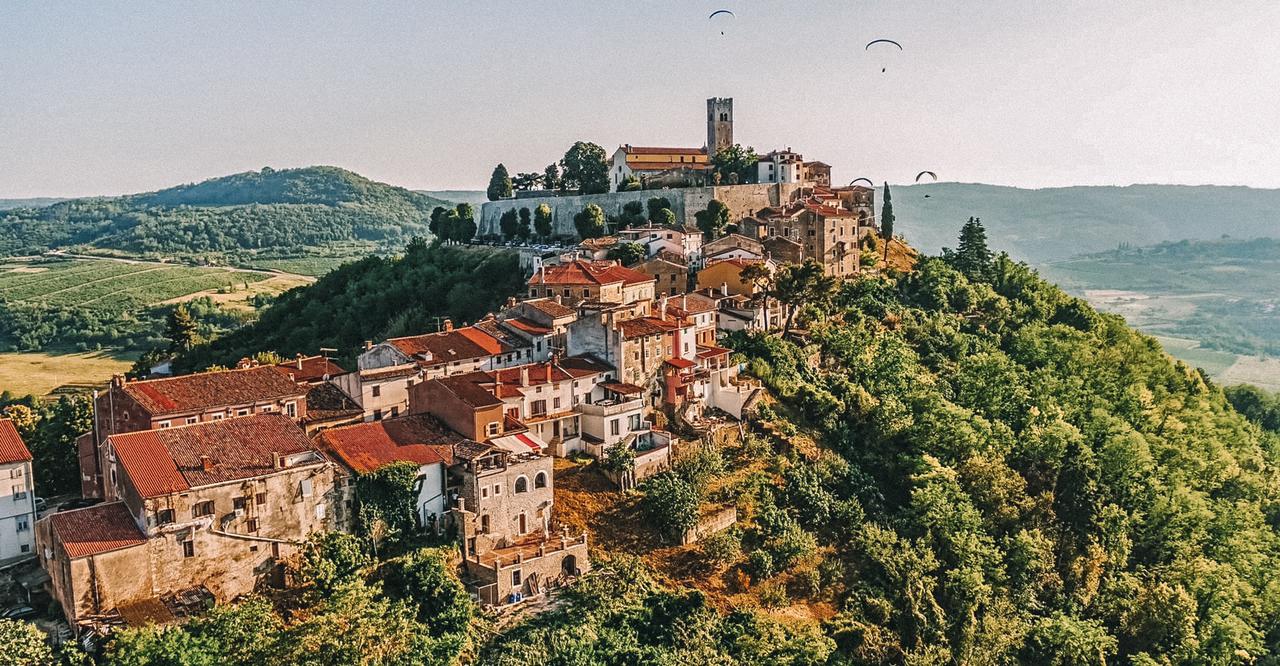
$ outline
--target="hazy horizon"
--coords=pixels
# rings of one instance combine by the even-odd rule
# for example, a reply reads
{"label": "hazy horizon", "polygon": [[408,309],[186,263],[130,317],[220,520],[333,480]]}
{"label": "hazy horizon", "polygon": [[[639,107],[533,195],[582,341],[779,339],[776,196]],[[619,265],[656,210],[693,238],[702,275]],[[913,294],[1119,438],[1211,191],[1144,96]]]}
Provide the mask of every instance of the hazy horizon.
{"label": "hazy horizon", "polygon": [[[680,3],[424,6],[415,3],[313,4],[307,10],[242,2],[178,5],[155,3],[9,3],[0,8],[0,147],[0,198],[73,197],[148,191],[247,170],[330,164],[391,184],[422,190],[482,189],[498,161],[515,172],[541,170],[577,139],[597,142],[611,152],[619,143],[702,146],[706,96],[735,97],[735,139],[762,152],[787,146],[833,165],[834,179],[906,182],[920,169],[936,170],[941,180],[1039,189],[1077,185],[1173,184],[1280,187],[1280,142],[1273,129],[1280,102],[1280,60],[1269,56],[1280,5],[1254,1],[1221,8],[1187,3],[1063,3],[1045,6],[1000,1],[977,7],[946,7],[933,3],[776,5],[721,1]],[[898,39],[905,51],[884,59],[862,49],[868,39]],[[725,6],[738,13],[722,37],[705,16]]]}

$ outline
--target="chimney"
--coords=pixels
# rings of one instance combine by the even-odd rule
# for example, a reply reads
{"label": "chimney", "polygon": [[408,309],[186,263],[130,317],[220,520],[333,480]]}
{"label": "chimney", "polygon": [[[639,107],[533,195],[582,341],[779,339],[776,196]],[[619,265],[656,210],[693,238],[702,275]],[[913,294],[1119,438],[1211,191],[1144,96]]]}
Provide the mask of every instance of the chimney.
{"label": "chimney", "polygon": [[277,451],[272,451],[272,463],[273,469],[280,469],[283,467],[281,454]]}
{"label": "chimney", "polygon": [[364,348],[366,351],[371,349],[373,345],[373,344],[371,340],[368,340],[364,341]]}
{"label": "chimney", "polygon": [[665,294],[660,300],[659,307],[660,312],[659,315],[664,322],[667,318],[667,306],[668,298]]}
{"label": "chimney", "polygon": [[120,374],[115,374],[112,378],[112,386],[117,388],[122,387],[126,383],[126,379],[124,375]]}
{"label": "chimney", "polygon": [[522,365],[520,368],[520,386],[529,386],[529,372],[528,365]]}
{"label": "chimney", "polygon": [[204,472],[211,472],[213,468],[211,458],[207,455],[200,456],[201,467]]}
{"label": "chimney", "polygon": [[299,371],[303,369],[303,364],[304,358],[302,354],[298,353],[296,356],[296,367]]}
{"label": "chimney", "polygon": [[444,332],[452,332],[454,329],[451,319],[445,318],[442,325]]}
{"label": "chimney", "polygon": [[728,293],[727,282],[722,282],[721,291],[722,296],[728,296]]}
{"label": "chimney", "polygon": [[235,369],[245,369],[254,367],[256,364],[252,360],[247,357],[242,357],[238,362]]}
{"label": "chimney", "polygon": [[554,362],[554,358],[551,362],[547,363],[546,368],[546,381],[550,384],[552,381],[552,366]]}
{"label": "chimney", "polygon": [[516,297],[510,297],[507,299],[506,308],[514,308],[517,303]]}

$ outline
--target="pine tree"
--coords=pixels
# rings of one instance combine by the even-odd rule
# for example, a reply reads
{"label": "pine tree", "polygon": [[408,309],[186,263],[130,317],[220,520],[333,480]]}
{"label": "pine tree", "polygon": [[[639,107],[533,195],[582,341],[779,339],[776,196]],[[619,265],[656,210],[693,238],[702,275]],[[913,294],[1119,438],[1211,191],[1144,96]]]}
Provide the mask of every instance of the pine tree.
{"label": "pine tree", "polygon": [[519,224],[517,225],[516,234],[520,241],[528,241],[532,234],[532,230],[531,221],[532,217],[530,209],[526,207],[519,208]]}
{"label": "pine tree", "polygon": [[992,254],[987,245],[985,231],[979,218],[971,217],[962,228],[959,237],[959,244],[957,250],[949,255],[950,263],[957,269],[971,279],[981,279],[988,275],[992,262]]}
{"label": "pine tree", "polygon": [[487,200],[494,201],[505,198],[510,198],[513,194],[513,182],[505,166],[500,163],[493,170],[487,190]]}
{"label": "pine tree", "polygon": [[881,231],[881,236],[884,240],[884,259],[887,269],[889,249],[893,237],[895,216],[894,216],[889,185],[885,181],[884,188],[884,199],[883,203],[880,223]]}
{"label": "pine tree", "polygon": [[500,222],[499,227],[504,240],[514,240],[518,233],[518,214],[516,209],[512,208],[504,212],[500,217]]}
{"label": "pine tree", "polygon": [[167,317],[165,335],[170,340],[170,352],[190,351],[197,343],[199,338],[198,331],[198,325],[184,304],[178,304]]}
{"label": "pine tree", "polygon": [[543,186],[545,190],[550,191],[558,189],[561,185],[561,181],[559,167],[555,162],[547,166],[544,171]]}

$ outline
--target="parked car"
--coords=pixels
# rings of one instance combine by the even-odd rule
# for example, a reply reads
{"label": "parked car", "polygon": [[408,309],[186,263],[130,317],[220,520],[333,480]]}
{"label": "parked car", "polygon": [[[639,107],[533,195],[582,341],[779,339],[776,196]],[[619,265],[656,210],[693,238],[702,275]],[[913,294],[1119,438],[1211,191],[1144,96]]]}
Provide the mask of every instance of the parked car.
{"label": "parked car", "polygon": [[47,502],[44,498],[38,497],[34,497],[34,506],[37,513],[45,511],[47,508]]}
{"label": "parked car", "polygon": [[35,609],[29,606],[22,605],[10,608],[2,613],[0,616],[6,619],[11,619],[15,620],[28,618],[36,615]]}
{"label": "parked car", "polygon": [[76,498],[63,503],[58,509],[63,511],[84,508],[98,504],[102,502],[102,498]]}

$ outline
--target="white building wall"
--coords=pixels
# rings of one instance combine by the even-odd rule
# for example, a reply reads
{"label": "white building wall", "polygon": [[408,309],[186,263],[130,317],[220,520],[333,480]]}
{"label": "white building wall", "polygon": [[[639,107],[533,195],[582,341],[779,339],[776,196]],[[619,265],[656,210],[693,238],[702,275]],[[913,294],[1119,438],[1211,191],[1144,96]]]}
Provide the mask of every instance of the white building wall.
{"label": "white building wall", "polygon": [[31,463],[24,461],[0,466],[0,560],[34,553],[35,494]]}

